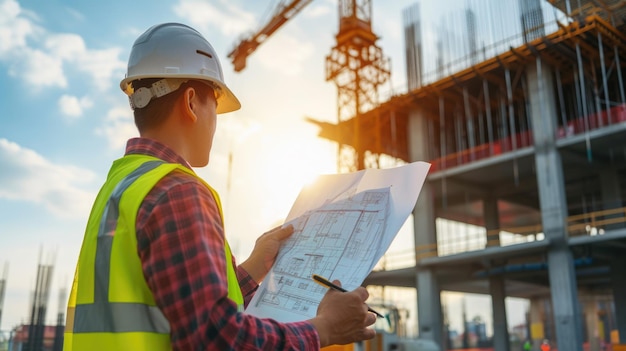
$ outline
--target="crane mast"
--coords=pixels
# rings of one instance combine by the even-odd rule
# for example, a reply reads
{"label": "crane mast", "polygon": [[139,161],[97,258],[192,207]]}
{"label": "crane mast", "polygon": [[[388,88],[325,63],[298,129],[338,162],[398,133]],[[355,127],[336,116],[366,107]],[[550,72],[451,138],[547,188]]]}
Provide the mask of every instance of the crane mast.
{"label": "crane mast", "polygon": [[378,102],[378,87],[386,82],[390,76],[389,60],[383,56],[382,49],[375,44],[379,37],[372,32],[372,5],[370,0],[338,0],[339,30],[336,36],[336,44],[326,59],[326,80],[334,82],[337,88],[337,105],[338,123],[348,121],[351,126],[349,135],[343,135],[339,138],[338,163],[338,171],[347,172],[368,168],[378,168],[378,155],[372,155],[366,158],[366,152],[360,141],[362,133],[359,127],[359,117],[362,113],[375,107]]}
{"label": "crane mast", "polygon": [[[339,28],[336,38],[336,44],[326,58],[326,80],[334,82],[337,88],[337,107],[338,123],[349,121],[350,131],[339,137],[338,160],[338,171],[347,172],[368,168],[378,168],[378,155],[371,154],[366,158],[366,150],[360,140],[362,134],[359,127],[359,116],[378,105],[378,87],[387,82],[390,76],[389,60],[383,56],[382,49],[375,44],[379,37],[372,30],[372,0],[338,0]],[[246,59],[271,35],[313,0],[296,0],[294,1],[281,1],[274,12],[274,16],[258,31],[241,40],[228,55],[237,73],[246,68]]]}

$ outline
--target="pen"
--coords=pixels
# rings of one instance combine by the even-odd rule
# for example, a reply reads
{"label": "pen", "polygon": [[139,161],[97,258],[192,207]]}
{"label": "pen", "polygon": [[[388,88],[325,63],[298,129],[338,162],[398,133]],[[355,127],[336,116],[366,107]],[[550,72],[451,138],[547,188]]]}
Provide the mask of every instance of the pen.
{"label": "pen", "polygon": [[[312,274],[312,279],[319,284],[325,287],[334,289],[335,290],[342,292],[348,292],[348,291],[341,287],[320,276],[316,274]],[[380,318],[384,318],[384,316],[379,313],[368,306],[368,311],[373,313],[379,317]]]}

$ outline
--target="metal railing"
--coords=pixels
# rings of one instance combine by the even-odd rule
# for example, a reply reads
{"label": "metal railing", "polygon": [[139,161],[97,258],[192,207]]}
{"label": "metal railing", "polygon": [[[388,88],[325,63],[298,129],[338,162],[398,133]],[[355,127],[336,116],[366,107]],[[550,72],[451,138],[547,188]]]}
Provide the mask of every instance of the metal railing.
{"label": "metal railing", "polygon": [[[445,240],[438,240],[437,244],[420,245],[411,249],[388,253],[384,255],[373,270],[393,270],[415,266],[416,262],[429,257],[438,257],[473,251],[482,250],[490,246],[508,246],[543,240],[542,225],[525,226],[502,228],[492,232],[498,232],[498,240],[487,240],[487,234],[485,230],[476,229],[454,236],[450,236]],[[585,235],[593,236],[605,234],[607,230],[626,227],[626,207],[595,211],[567,217],[567,228],[569,237]]]}

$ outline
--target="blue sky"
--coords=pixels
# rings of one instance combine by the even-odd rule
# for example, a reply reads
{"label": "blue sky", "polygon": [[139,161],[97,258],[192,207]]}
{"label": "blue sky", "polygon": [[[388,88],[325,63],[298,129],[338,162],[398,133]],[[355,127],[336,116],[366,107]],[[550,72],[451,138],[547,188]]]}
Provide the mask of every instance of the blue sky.
{"label": "blue sky", "polygon": [[[56,317],[59,289],[70,285],[89,209],[112,161],[122,155],[125,141],[136,134],[127,100],[117,86],[123,77],[130,48],[138,35],[153,24],[171,21],[187,23],[204,34],[220,55],[227,83],[243,103],[240,111],[221,116],[209,166],[196,170],[221,193],[226,212],[228,234],[236,253],[243,258],[249,253],[256,237],[285,218],[302,184],[318,174],[335,172],[335,145],[316,137],[317,129],[303,120],[305,116],[335,122],[336,118],[336,90],[333,84],[325,82],[324,59],[333,45],[337,27],[336,1],[332,0],[315,0],[276,33],[251,56],[244,71],[236,74],[226,56],[242,34],[257,28],[274,1],[179,0],[165,1],[66,1],[0,0],[0,183],[0,269],[8,261],[8,283],[0,328],[5,330],[27,319],[30,294],[34,287],[38,261],[55,264],[47,317],[51,323]],[[392,60],[393,84],[401,85],[404,80],[403,38],[401,12],[412,1],[374,2],[374,29],[381,37],[379,44]],[[233,156],[231,173],[228,166],[228,154]],[[230,172],[231,188],[227,187]]]}
{"label": "blue sky", "polygon": [[[316,137],[317,128],[303,120],[306,116],[331,122],[336,122],[336,89],[332,83],[325,82],[324,61],[333,46],[338,26],[335,0],[315,0],[264,43],[248,60],[248,67],[240,73],[234,72],[226,56],[240,36],[259,27],[276,1],[230,0],[106,1],[0,0],[0,202],[0,275],[5,262],[9,265],[8,282],[0,330],[6,330],[28,319],[31,293],[35,285],[37,261],[55,264],[47,317],[48,323],[55,323],[60,288],[69,288],[90,207],[112,161],[121,156],[127,139],[136,135],[127,99],[119,89],[119,81],[123,78],[129,51],[136,37],[153,24],[172,21],[189,24],[204,34],[219,54],[227,83],[242,102],[242,110],[220,116],[210,164],[196,171],[220,192],[225,210],[227,236],[240,261],[247,257],[257,236],[277,225],[286,216],[302,185],[319,174],[336,172],[336,146]],[[392,77],[385,89],[405,90],[405,69],[402,11],[413,4],[415,0],[373,1],[373,30],[381,37],[378,44],[391,60]],[[404,250],[412,245],[411,233],[401,232],[389,251]],[[479,298],[477,303],[468,304],[468,315],[479,313],[487,320],[485,298]],[[444,300],[451,304],[462,301],[459,296],[449,295]],[[433,7],[439,2],[426,1]],[[229,169],[229,154],[233,161]]]}

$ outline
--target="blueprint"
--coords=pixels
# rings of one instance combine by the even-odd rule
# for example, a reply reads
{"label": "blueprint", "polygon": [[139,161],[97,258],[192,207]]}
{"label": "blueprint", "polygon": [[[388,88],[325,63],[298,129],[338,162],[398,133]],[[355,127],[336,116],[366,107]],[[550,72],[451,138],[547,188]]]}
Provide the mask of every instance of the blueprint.
{"label": "blueprint", "polygon": [[429,168],[428,163],[418,162],[389,170],[369,170],[353,173],[320,177],[316,183],[301,191],[285,223],[294,225],[294,233],[283,245],[272,268],[248,306],[245,312],[264,318],[272,318],[282,322],[300,321],[315,317],[318,305],[328,289],[312,281],[311,276],[317,274],[332,280],[338,279],[346,290],[358,288],[380,259],[412,210]]}

